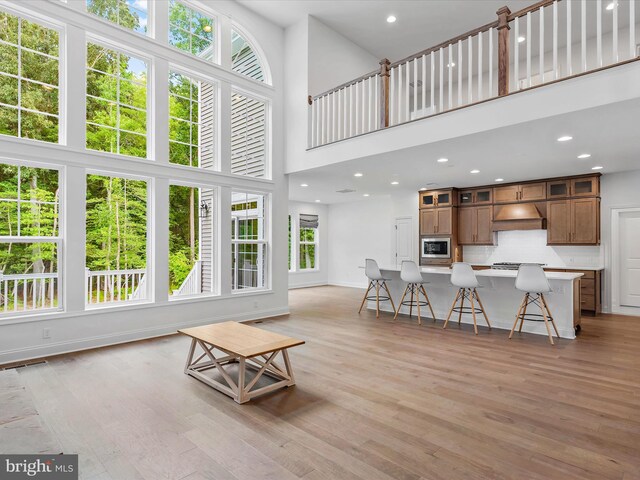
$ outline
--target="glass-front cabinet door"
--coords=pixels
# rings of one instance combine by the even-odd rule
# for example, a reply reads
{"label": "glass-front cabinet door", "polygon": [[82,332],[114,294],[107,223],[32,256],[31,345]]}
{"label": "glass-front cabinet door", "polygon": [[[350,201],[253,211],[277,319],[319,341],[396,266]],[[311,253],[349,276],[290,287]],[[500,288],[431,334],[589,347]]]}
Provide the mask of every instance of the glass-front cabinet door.
{"label": "glass-front cabinet door", "polygon": [[590,196],[595,196],[599,195],[599,177],[590,177],[574,179],[571,180],[571,194],[573,197]]}
{"label": "glass-front cabinet door", "polygon": [[468,205],[472,205],[474,201],[474,192],[470,190],[466,191],[461,191],[459,194],[459,205],[463,206]]}
{"label": "glass-front cabinet door", "polygon": [[447,192],[437,192],[436,199],[436,206],[440,207],[451,206],[453,203],[452,195],[450,191],[445,191]]}
{"label": "glass-front cabinet door", "polygon": [[436,196],[435,192],[425,192],[420,194],[420,207],[423,208],[435,207],[436,205]]}
{"label": "glass-front cabinet door", "polygon": [[485,204],[492,204],[492,188],[487,188],[485,189],[479,189],[475,191],[474,198],[474,203],[478,205]]}
{"label": "glass-front cabinet door", "polygon": [[556,181],[547,182],[547,196],[549,200],[555,199],[568,198],[570,191],[570,180],[558,180]]}

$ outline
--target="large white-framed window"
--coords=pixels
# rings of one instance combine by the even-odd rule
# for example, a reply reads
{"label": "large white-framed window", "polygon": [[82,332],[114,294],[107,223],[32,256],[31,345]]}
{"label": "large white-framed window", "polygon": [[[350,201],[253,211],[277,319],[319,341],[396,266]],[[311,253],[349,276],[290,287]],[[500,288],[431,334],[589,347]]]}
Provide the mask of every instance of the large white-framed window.
{"label": "large white-framed window", "polygon": [[299,245],[298,264],[299,270],[314,270],[318,268],[318,252],[319,248],[318,221],[318,215],[308,214],[300,214],[299,219]]}
{"label": "large white-framed window", "polygon": [[135,31],[148,36],[149,31],[150,15],[149,6],[153,4],[153,1],[145,0],[86,0],[86,8],[88,12],[100,17],[124,28]]}
{"label": "large white-framed window", "polygon": [[148,68],[147,61],[120,50],[89,40],[87,44],[87,68],[86,143],[87,149],[143,158],[147,158],[148,132],[148,120],[147,116],[148,94],[147,86]]}
{"label": "large white-framed window", "polygon": [[267,140],[268,136],[267,126],[268,114],[267,102],[235,89],[232,91],[231,108],[231,173],[235,174],[262,178],[269,177]]}
{"label": "large white-framed window", "polygon": [[204,13],[190,6],[179,0],[170,0],[169,5],[169,44],[181,50],[192,54],[203,59],[212,61],[216,61],[216,46],[215,42],[216,34],[216,19],[213,15]]}
{"label": "large white-framed window", "polygon": [[265,74],[260,56],[255,46],[250,42],[246,33],[242,32],[240,26],[234,25],[231,31],[231,40],[232,70],[253,79],[262,82],[266,81]]}
{"label": "large white-framed window", "polygon": [[87,306],[94,307],[144,301],[149,300],[152,282],[149,275],[148,256],[148,211],[149,183],[147,179],[126,177],[119,174],[96,172],[86,176],[86,257],[85,264],[86,276],[85,301]]}
{"label": "large white-framed window", "polygon": [[62,233],[60,200],[61,196],[61,180],[60,171],[56,169],[36,167],[22,162],[13,164],[0,163],[0,318],[13,315],[62,309],[60,258],[62,250]]}
{"label": "large white-framed window", "polygon": [[208,169],[217,169],[217,146],[218,86],[214,83],[202,81],[176,71],[171,71],[169,75],[169,159],[171,163]]}
{"label": "large white-framed window", "polygon": [[0,10],[0,134],[55,143],[60,142],[60,31],[51,25],[25,18],[25,16]]}
{"label": "large white-framed window", "polygon": [[179,183],[169,185],[169,294],[171,299],[218,294],[217,255],[218,244],[217,231],[217,191],[216,187]]}
{"label": "large white-framed window", "polygon": [[268,244],[266,230],[267,194],[232,191],[231,214],[232,244],[232,292],[268,288],[267,274],[268,260]]}

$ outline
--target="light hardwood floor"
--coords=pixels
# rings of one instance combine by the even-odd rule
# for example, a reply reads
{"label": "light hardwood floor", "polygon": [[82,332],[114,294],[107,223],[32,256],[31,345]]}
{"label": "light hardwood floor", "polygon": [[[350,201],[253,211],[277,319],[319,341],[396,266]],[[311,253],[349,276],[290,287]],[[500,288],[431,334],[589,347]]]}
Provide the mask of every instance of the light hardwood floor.
{"label": "light hardwood floor", "polygon": [[267,320],[256,326],[307,340],[307,344],[290,351],[298,385],[242,406],[183,373],[189,338],[174,336],[52,358],[45,364],[1,372],[3,393],[21,391],[34,406],[17,409],[14,415],[27,415],[26,425],[0,424],[0,450],[12,445],[24,451],[61,451],[80,454],[81,477],[94,480],[177,479],[338,479],[342,480],[435,479],[640,479],[640,317],[604,316],[583,319],[583,330],[576,341],[560,339],[553,348],[545,336],[517,335],[509,342],[507,331],[480,327],[480,336],[473,335],[472,326],[451,324],[447,331],[425,319],[422,326],[402,315],[395,324],[391,314],[357,313],[362,290],[336,287],[323,287],[291,291],[291,316]]}

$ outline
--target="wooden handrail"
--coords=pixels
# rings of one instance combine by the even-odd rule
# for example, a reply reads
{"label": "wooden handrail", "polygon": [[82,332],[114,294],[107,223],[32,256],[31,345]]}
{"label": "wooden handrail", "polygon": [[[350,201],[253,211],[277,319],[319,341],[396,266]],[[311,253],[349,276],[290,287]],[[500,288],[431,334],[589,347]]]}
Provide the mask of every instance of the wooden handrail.
{"label": "wooden handrail", "polygon": [[[554,0],[541,0],[529,6],[508,15],[508,22],[510,22],[517,18],[524,16],[528,13],[538,10],[542,7],[548,6],[554,3]],[[558,0],[556,1],[562,1]]]}
{"label": "wooden handrail", "polygon": [[359,77],[339,85],[339,86],[335,87],[324,92],[313,96],[313,97],[310,96],[311,100],[308,105],[311,105],[315,99],[319,98],[338,91],[342,89],[350,86],[364,80],[368,79],[377,75],[381,72],[378,68],[377,70],[370,72]]}

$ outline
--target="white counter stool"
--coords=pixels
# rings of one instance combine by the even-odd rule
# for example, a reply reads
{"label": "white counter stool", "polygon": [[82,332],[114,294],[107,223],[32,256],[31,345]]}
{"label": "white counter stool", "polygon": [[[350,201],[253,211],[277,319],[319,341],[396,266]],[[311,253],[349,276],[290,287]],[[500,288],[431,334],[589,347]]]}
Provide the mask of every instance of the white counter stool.
{"label": "white counter stool", "polygon": [[[474,271],[470,264],[466,263],[452,263],[451,283],[455,286],[459,288],[457,295],[453,302],[443,328],[446,328],[451,315],[454,311],[458,313],[458,322],[460,325],[463,313],[467,314],[471,313],[473,317],[474,329],[475,334],[478,334],[476,315],[478,313],[482,313],[490,330],[491,326],[483,305],[477,292],[478,282]],[[464,307],[465,298],[470,301],[470,307]],[[474,304],[474,299],[478,302],[478,307]],[[460,301],[460,307],[456,306],[458,301]]]}
{"label": "white counter stool", "polygon": [[[407,285],[402,296],[399,306],[395,313],[394,320],[396,320],[402,306],[409,306],[409,317],[411,317],[413,307],[416,306],[418,315],[418,324],[421,324],[421,307],[428,306],[430,310],[434,322],[437,321],[424,286],[425,282],[415,261],[402,261],[400,274],[402,281],[407,282]],[[404,300],[406,296],[410,292],[411,296],[410,300]],[[419,299],[421,292],[425,300]]]}
{"label": "white counter stool", "polygon": [[[539,264],[522,264],[519,268],[515,283],[516,289],[526,293],[517,314],[516,318],[508,338],[511,339],[515,330],[518,321],[520,321],[519,332],[521,332],[525,320],[530,321],[544,321],[548,334],[551,345],[554,345],[554,343],[549,323],[552,325],[558,338],[560,337],[556,325],[543,295],[552,291],[544,270]],[[531,304],[536,304],[540,309],[542,314],[527,314],[527,307]]]}
{"label": "white counter stool", "polygon": [[[358,313],[360,313],[364,305],[367,300],[376,301],[376,317],[379,318],[379,301],[390,301],[393,309],[395,312],[395,306],[392,299],[391,294],[385,282],[391,280],[383,277],[376,261],[372,259],[365,259],[365,273],[369,281],[368,287],[363,299]],[[385,288],[387,295],[380,295],[380,288]],[[369,292],[375,287],[375,295],[369,295]]]}

